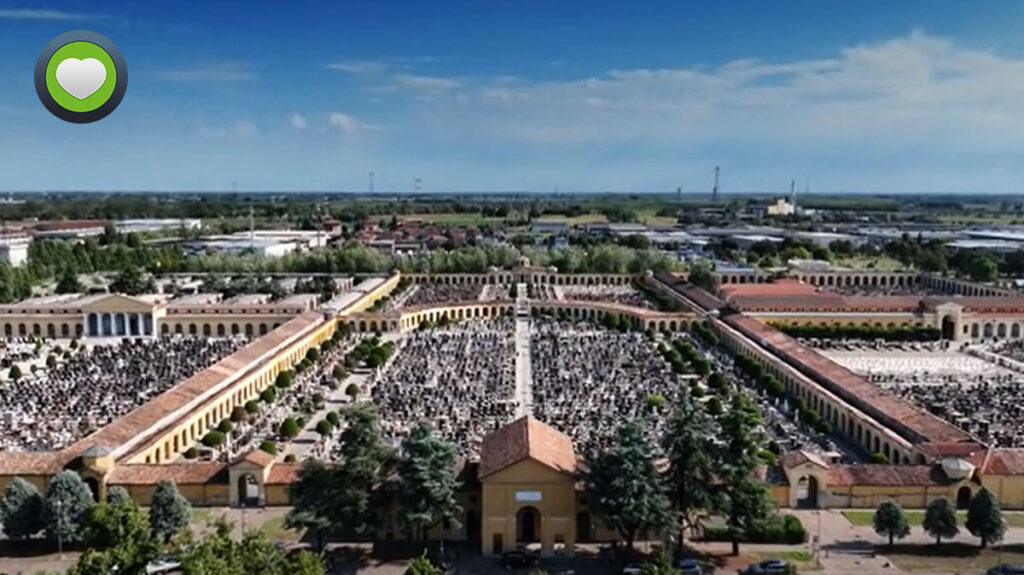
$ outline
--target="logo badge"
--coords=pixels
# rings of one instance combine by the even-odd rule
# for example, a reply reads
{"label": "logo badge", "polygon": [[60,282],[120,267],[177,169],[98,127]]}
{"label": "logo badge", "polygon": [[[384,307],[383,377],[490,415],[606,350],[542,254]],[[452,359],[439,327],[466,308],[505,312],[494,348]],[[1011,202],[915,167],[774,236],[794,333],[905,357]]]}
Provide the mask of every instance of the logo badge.
{"label": "logo badge", "polygon": [[41,52],[35,67],[35,86],[40,101],[50,112],[59,118],[72,123],[91,123],[104,118],[116,109],[125,94],[127,83],[127,70],[123,56],[114,43],[106,37],[92,31],[78,30],[65,33],[52,40]]}

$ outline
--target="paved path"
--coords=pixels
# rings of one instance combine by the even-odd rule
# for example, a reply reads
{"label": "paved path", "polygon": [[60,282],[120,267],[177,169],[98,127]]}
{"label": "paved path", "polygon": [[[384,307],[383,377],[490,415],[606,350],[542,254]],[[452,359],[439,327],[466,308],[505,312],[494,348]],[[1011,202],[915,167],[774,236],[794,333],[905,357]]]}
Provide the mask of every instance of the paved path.
{"label": "paved path", "polygon": [[530,350],[530,318],[517,317],[515,335],[515,371],[516,383],[515,398],[517,406],[517,418],[527,415],[532,414],[532,372]]}

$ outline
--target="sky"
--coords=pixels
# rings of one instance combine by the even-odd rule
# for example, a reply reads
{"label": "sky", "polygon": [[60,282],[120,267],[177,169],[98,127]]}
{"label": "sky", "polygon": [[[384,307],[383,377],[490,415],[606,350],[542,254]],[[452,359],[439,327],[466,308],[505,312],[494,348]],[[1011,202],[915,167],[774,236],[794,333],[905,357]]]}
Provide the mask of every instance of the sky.
{"label": "sky", "polygon": [[[372,170],[377,191],[408,192],[420,177],[423,191],[708,191],[718,164],[723,192],[788,191],[791,179],[813,193],[1024,193],[1024,4],[1013,0],[960,1],[782,0],[597,2],[577,0],[251,2],[0,1],[0,190],[280,190],[367,191]],[[93,125],[68,124],[49,114],[36,97],[32,75],[40,51],[53,37],[75,28],[93,30],[111,38],[125,56],[129,77],[126,97],[114,113]]]}

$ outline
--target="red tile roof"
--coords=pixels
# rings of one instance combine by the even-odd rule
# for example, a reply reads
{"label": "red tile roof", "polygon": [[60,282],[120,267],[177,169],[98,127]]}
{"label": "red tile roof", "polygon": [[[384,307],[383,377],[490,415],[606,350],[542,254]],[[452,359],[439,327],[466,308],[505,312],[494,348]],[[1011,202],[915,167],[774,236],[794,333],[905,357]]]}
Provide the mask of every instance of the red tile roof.
{"label": "red tile roof", "polygon": [[530,459],[562,473],[571,474],[575,472],[577,461],[571,439],[566,435],[530,416],[525,416],[502,427],[485,437],[481,447],[481,458],[479,466],[479,478],[482,480],[519,462]]}
{"label": "red tile roof", "polygon": [[108,480],[109,485],[154,485],[160,481],[166,479],[172,480],[179,485],[187,484],[192,485],[204,484],[213,482],[222,483],[227,483],[227,466],[222,463],[208,463],[192,462],[190,463],[156,464],[140,464],[118,465],[111,470]]}
{"label": "red tile roof", "polygon": [[756,319],[739,314],[734,314],[722,320],[771,352],[850,404],[869,415],[914,444],[929,443],[961,443],[974,442],[973,438],[965,432],[937,417],[909,403],[882,390],[856,374],[807,346]]}
{"label": "red tile roof", "polygon": [[974,464],[982,475],[1013,476],[1024,475],[1024,448],[994,448],[981,452],[969,459]]}
{"label": "red tile roof", "polygon": [[939,465],[904,465],[864,464],[831,467],[827,473],[828,487],[869,486],[900,487],[937,486],[948,485],[953,483],[942,471]]}

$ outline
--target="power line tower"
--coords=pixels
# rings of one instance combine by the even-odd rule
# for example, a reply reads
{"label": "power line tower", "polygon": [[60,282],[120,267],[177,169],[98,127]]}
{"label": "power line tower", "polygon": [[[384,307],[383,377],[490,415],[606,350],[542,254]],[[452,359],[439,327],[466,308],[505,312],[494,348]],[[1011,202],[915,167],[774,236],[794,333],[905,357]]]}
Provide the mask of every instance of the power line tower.
{"label": "power line tower", "polygon": [[422,179],[418,177],[414,179],[414,191],[415,193],[419,193],[422,191],[423,183]]}
{"label": "power line tower", "polygon": [[373,171],[370,171],[368,175],[369,187],[369,193],[373,195],[375,188],[374,181],[374,177],[375,175]]}
{"label": "power line tower", "polygon": [[712,203],[718,203],[719,186],[719,182],[720,170],[719,166],[715,166],[714,173],[714,183],[712,193]]}

